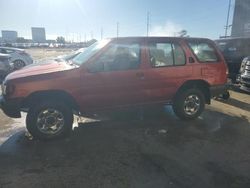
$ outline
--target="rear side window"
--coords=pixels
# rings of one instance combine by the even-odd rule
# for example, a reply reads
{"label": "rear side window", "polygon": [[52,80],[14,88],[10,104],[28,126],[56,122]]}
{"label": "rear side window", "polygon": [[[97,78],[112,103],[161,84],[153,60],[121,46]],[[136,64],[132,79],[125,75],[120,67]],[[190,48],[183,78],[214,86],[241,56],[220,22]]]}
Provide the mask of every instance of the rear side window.
{"label": "rear side window", "polygon": [[189,42],[189,45],[196,56],[200,62],[217,62],[219,60],[215,50],[213,46],[212,47],[209,43],[203,42]]}
{"label": "rear side window", "polygon": [[185,53],[179,44],[175,43],[165,42],[167,43],[152,43],[149,45],[150,59],[150,60],[152,67],[161,67],[174,66],[185,65],[186,61]]}
{"label": "rear side window", "polygon": [[6,54],[10,54],[14,52],[13,50],[5,49],[1,49],[1,53]]}

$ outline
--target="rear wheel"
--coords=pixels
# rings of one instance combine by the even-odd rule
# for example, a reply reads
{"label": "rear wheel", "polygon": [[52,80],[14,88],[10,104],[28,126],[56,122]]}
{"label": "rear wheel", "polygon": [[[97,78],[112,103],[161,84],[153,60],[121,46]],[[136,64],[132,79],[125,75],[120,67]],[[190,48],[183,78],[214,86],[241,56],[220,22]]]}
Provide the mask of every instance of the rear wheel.
{"label": "rear wheel", "polygon": [[180,119],[189,120],[196,119],[203,111],[205,107],[205,99],[204,95],[199,89],[193,88],[191,89],[189,89],[182,91],[177,96],[174,101],[173,105],[173,109],[175,113]]}
{"label": "rear wheel", "polygon": [[224,100],[228,100],[230,97],[230,93],[228,91],[226,92],[223,94],[222,93],[222,97]]}
{"label": "rear wheel", "polygon": [[54,101],[43,101],[38,104],[31,107],[27,115],[26,120],[26,125],[27,129],[34,138],[37,138],[43,140],[48,140],[55,139],[66,136],[67,135],[71,132],[72,128],[73,120],[73,115],[72,110],[62,103]]}

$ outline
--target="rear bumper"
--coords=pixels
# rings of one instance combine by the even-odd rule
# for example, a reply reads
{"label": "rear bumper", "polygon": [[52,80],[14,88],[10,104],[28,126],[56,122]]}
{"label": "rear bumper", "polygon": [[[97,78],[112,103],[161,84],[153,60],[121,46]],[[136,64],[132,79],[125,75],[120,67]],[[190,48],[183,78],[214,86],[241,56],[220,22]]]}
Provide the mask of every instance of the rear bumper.
{"label": "rear bumper", "polygon": [[210,92],[211,98],[216,97],[222,94],[225,94],[228,90],[230,87],[230,85],[228,84],[223,84],[225,85],[221,85],[211,86],[210,88]]}
{"label": "rear bumper", "polygon": [[20,118],[21,116],[20,107],[21,101],[22,100],[18,99],[11,100],[7,102],[2,95],[1,97],[0,95],[0,107],[4,113],[8,116],[12,118]]}

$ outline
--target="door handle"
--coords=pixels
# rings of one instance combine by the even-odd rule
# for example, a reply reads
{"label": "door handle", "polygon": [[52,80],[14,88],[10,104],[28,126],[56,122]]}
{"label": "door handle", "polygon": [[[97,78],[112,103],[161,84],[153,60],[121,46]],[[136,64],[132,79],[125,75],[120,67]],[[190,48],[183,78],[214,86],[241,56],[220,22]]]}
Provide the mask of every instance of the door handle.
{"label": "door handle", "polygon": [[145,77],[144,78],[144,73],[142,72],[137,72],[136,75],[136,77],[140,79],[144,79]]}

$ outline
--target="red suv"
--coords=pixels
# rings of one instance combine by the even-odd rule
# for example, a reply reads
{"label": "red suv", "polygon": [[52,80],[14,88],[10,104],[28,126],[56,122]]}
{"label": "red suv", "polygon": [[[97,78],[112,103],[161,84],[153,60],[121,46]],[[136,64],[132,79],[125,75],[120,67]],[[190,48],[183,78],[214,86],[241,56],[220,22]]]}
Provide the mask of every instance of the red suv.
{"label": "red suv", "polygon": [[194,119],[198,117],[204,109],[205,105],[210,103],[211,97],[221,94],[226,90],[227,74],[227,68],[223,57],[211,40],[196,38],[136,37],[122,38],[107,39],[96,43],[89,47],[83,52],[70,61],[61,62],[53,61],[42,64],[31,65],[8,75],[2,86],[1,109],[9,116],[15,118],[21,117],[21,111],[27,112],[26,125],[29,132],[35,137],[42,139],[51,139],[63,136],[72,131],[73,114],[80,115],[86,112],[91,112],[99,110],[137,105],[160,104],[172,104],[175,114],[182,119]]}

